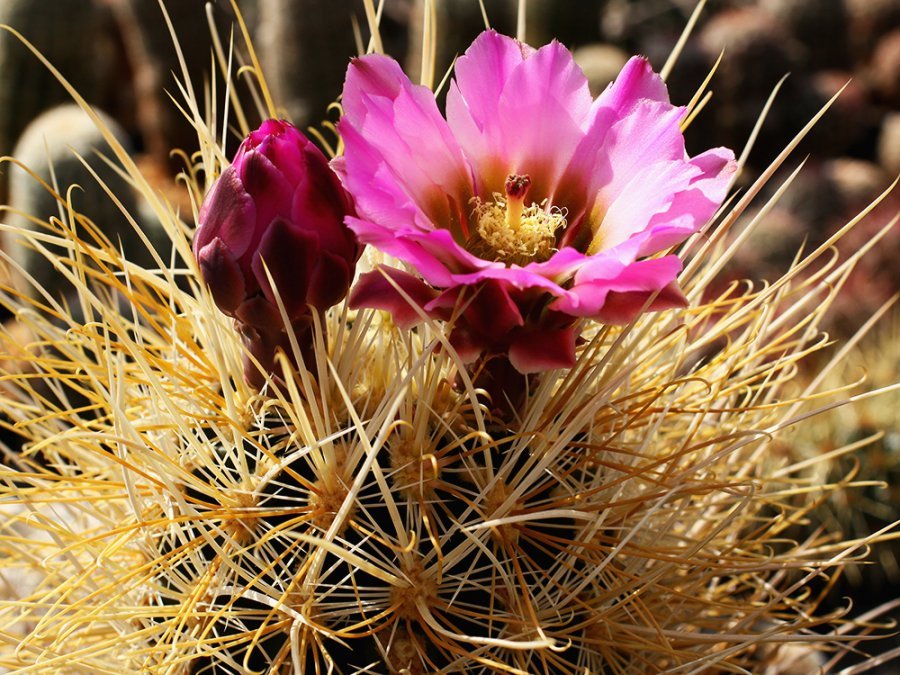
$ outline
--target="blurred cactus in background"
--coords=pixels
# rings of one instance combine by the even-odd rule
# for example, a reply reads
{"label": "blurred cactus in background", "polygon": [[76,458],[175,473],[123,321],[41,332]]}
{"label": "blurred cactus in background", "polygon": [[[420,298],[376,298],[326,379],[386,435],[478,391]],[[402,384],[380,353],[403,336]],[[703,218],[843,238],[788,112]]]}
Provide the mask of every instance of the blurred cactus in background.
{"label": "blurred cactus in background", "polygon": [[[108,145],[94,122],[78,105],[69,104],[54,108],[40,115],[24,130],[12,154],[16,163],[8,166],[10,199],[6,222],[13,227],[38,233],[52,230],[45,222],[53,218],[68,222],[68,227],[80,227],[70,219],[75,212],[102,226],[104,232],[116,246],[121,245],[126,253],[148,265],[152,262],[148,256],[139,254],[144,247],[127,221],[127,214],[135,214],[137,199],[133,189],[101,158]],[[30,243],[16,237],[9,237],[7,243],[10,254],[34,281],[19,284],[27,293],[41,287],[55,297],[72,287],[64,275],[48,264],[46,254],[34,248],[38,240]],[[122,128],[106,115],[101,115],[102,123],[126,152],[130,150],[130,141]],[[97,184],[98,179],[104,183],[120,203],[115,203]],[[69,257],[64,249],[52,249],[57,257]],[[39,183],[24,167],[36,173],[44,184]],[[83,232],[80,236],[87,239],[91,236]],[[58,186],[60,193],[51,188]]]}
{"label": "blurred cactus in background", "polygon": [[326,117],[326,109],[338,96],[346,64],[356,51],[351,17],[362,8],[358,0],[259,0],[258,16],[255,35],[262,63],[274,96],[284,108],[286,115],[302,128]]}
{"label": "blurred cactus in background", "polygon": [[[247,44],[228,2],[165,2],[187,67],[168,50],[166,20],[155,0],[104,0],[96,15],[117,21],[115,95],[55,109],[9,143],[35,176],[10,162],[14,199],[0,219],[9,277],[0,287],[0,306],[9,318],[0,334],[0,670],[29,673],[588,673],[877,671],[896,655],[887,620],[897,609],[896,533],[897,411],[897,200],[891,79],[895,0],[793,2],[731,0],[710,4],[666,80],[657,77],[696,5],[692,0],[530,1],[521,27],[518,1],[485,2],[491,25],[539,45],[558,37],[564,43],[538,51],[492,33],[480,39],[482,66],[469,53],[438,93],[443,76],[485,26],[478,0],[387,0],[380,3],[262,0],[246,3]],[[834,335],[859,341],[872,382],[865,386]],[[499,361],[516,371],[500,388],[486,387],[478,367]],[[741,151],[784,71],[791,70],[746,158]],[[45,67],[5,30],[0,44],[36,70]],[[844,84],[846,73],[857,78],[811,130],[803,127]],[[830,54],[818,49],[815,33],[833,30],[846,19]],[[545,233],[538,246],[506,249],[525,238],[525,222]],[[83,28],[78,47],[101,44],[105,28]],[[76,89],[94,86],[83,66],[70,73]],[[844,577],[868,585],[871,597],[839,585]],[[707,100],[701,85],[724,48]],[[859,564],[873,546],[882,574]],[[359,302],[360,288],[371,291],[386,304]],[[346,95],[333,106],[353,55]],[[40,185],[52,165],[58,190]],[[501,117],[505,142],[490,145]],[[349,226],[370,246],[362,255]],[[678,176],[650,190],[652,177]]]}
{"label": "blurred cactus in background", "polygon": [[[119,83],[119,47],[112,15],[98,0],[60,0],[48,3],[29,0],[4,0],[0,5],[0,24],[11,26],[36,45],[42,52],[81,93],[86,100],[107,110]],[[9,155],[28,124],[41,113],[59,104],[70,102],[70,96],[47,68],[36,59],[16,36],[6,31],[0,31],[0,155]],[[6,179],[4,174],[0,191],[0,199],[5,200]]]}

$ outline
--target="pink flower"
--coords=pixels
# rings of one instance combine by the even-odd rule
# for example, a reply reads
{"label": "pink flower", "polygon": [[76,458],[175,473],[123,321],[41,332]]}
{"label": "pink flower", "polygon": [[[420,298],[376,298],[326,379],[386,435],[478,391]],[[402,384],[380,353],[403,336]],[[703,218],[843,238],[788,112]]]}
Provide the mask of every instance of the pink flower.
{"label": "pink flower", "polygon": [[235,318],[250,351],[265,364],[287,340],[269,275],[284,305],[289,322],[297,329],[310,321],[310,307],[323,311],[345,297],[354,275],[360,248],[355,236],[344,223],[345,217],[353,212],[347,195],[322,152],[290,123],[269,119],[243,141],[232,162],[211,188],[201,208],[193,247],[204,281],[209,285],[215,303],[226,314]]}
{"label": "pink flower", "polygon": [[564,47],[556,42],[537,50],[489,30],[481,35],[457,62],[447,97],[447,118],[442,118],[431,91],[411,83],[394,60],[376,54],[352,61],[343,91],[344,116],[338,126],[346,147],[337,167],[356,202],[357,214],[346,221],[361,240],[411,265],[421,278],[399,270],[379,269],[362,276],[351,294],[352,306],[388,309],[401,324],[412,325],[425,315],[454,321],[451,341],[465,359],[497,354],[506,356],[522,374],[573,364],[576,320],[579,316],[609,323],[627,323],[652,296],[651,311],[684,305],[684,298],[674,281],[682,266],[675,255],[647,258],[685,240],[710,218],[724,199],[735,164],[731,150],[715,149],[689,159],[679,125],[686,111],[669,103],[665,85],[643,58],[632,58],[617,79],[596,101],[591,99],[585,77]]}

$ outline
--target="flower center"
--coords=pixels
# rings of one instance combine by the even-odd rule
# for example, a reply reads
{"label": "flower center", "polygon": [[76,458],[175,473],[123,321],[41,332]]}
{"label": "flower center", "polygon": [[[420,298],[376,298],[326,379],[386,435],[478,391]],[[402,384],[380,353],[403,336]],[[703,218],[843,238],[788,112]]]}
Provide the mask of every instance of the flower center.
{"label": "flower center", "polygon": [[526,206],[525,200],[531,184],[530,176],[513,174],[507,177],[505,184],[505,196],[495,192],[491,201],[484,201],[477,197],[473,199],[475,206],[473,215],[477,228],[477,234],[469,244],[469,250],[480,258],[511,264],[525,265],[531,262],[544,262],[552,256],[556,242],[556,231],[566,225],[565,213],[557,208],[546,209],[546,200],[540,204],[532,202]]}

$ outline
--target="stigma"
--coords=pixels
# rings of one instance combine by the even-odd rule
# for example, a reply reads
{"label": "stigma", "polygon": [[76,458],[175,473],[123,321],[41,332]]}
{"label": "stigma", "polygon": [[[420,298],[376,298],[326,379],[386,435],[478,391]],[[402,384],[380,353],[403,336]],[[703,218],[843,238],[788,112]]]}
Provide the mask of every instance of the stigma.
{"label": "stigma", "polygon": [[491,201],[485,201],[477,197],[473,201],[475,205],[473,216],[477,227],[477,233],[468,247],[471,252],[482,258],[505,263],[523,265],[533,262],[543,262],[549,259],[556,249],[556,231],[566,226],[565,213],[557,208],[546,209],[547,202],[525,204],[532,181],[528,175],[510,174],[505,181],[505,196],[495,192]]}

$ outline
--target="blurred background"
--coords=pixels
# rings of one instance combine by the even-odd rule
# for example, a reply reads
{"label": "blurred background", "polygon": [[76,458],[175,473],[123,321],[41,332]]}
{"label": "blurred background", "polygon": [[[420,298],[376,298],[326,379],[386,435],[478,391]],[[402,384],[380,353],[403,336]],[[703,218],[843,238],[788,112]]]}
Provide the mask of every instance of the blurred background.
{"label": "blurred background", "polygon": [[[773,279],[782,273],[799,247],[819,244],[900,175],[900,0],[711,0],[668,80],[673,102],[687,104],[722,52],[724,56],[711,85],[713,98],[687,130],[689,152],[723,144],[741,152],[774,86],[787,74],[739,183],[747,186],[823,104],[845,84],[844,93],[787,164],[790,171],[807,155],[807,165],[787,195],[735,261],[734,275]],[[190,155],[197,147],[196,134],[177,104],[184,104],[173,72],[181,79],[179,59],[157,0],[0,0],[0,23],[15,27],[47,57],[88,101],[104,114],[144,171],[190,217],[189,201],[173,179],[185,166],[185,156],[170,154],[175,147]],[[347,60],[358,51],[356,34],[367,35],[363,0],[238,0],[280,112],[300,126],[315,125],[336,114],[326,108],[339,95]],[[644,54],[661,69],[695,6],[695,0],[529,0],[527,41],[536,46],[557,38],[574,51],[596,94],[602,91],[632,53]],[[72,108],[70,95],[12,33],[0,32],[0,155],[12,155],[49,179],[48,159],[55,165],[60,186],[76,181],[85,188],[84,166],[71,160],[70,146],[88,157],[92,146],[103,145],[82,113]],[[210,81],[213,24],[227,53],[235,19],[230,0],[179,0],[166,3],[194,89],[202,102],[214,84],[220,111],[225,83]],[[847,333],[900,288],[900,265],[895,265],[900,235],[894,234],[881,243],[849,283],[853,289],[834,311],[836,326]],[[424,0],[387,0],[381,22],[384,48],[419,79]],[[484,25],[478,0],[436,0],[438,20],[437,82]],[[12,165],[0,166],[0,202],[42,218],[57,212],[54,204],[37,195],[35,183]],[[491,24],[504,33],[514,34],[517,0],[484,0]],[[76,205],[99,222],[119,218],[106,196],[85,190],[74,197]],[[882,205],[848,243],[851,248],[862,245],[897,211],[897,196]],[[115,176],[101,161],[89,160],[103,178],[116,184]],[[136,198],[121,184],[114,189],[129,206]],[[240,35],[235,37],[237,58],[248,61]]]}
{"label": "blurred background", "polygon": [[[687,105],[721,54],[725,53],[710,87],[714,96],[686,132],[689,153],[724,144],[741,153],[774,86],[788,73],[737,186],[747,187],[827,100],[846,84],[843,94],[766,189],[769,195],[805,157],[806,165],[789,191],[740,251],[721,287],[730,279],[775,280],[786,271],[800,246],[810,249],[822,243],[900,176],[900,0],[711,0],[668,80],[672,101]],[[177,178],[197,146],[196,133],[179,108],[184,102],[173,72],[182,80],[179,59],[157,0],[0,0],[0,23],[12,26],[37,47],[99,112],[150,180],[191,221],[191,201]],[[92,151],[108,151],[96,129],[44,65],[10,32],[0,31],[0,155],[14,157],[48,182],[82,187],[71,196],[78,209],[141,256],[119,209],[89,175],[85,162],[103,179],[152,240],[165,245],[139,195]],[[283,115],[302,127],[336,116],[326,108],[339,94],[347,62],[367,35],[363,0],[238,0],[268,82]],[[596,95],[606,87],[632,53],[646,54],[658,70],[665,63],[695,6],[695,0],[529,0],[528,41],[535,46],[557,39],[573,50]],[[832,450],[885,431],[852,457],[834,461],[833,472],[810,480],[834,482],[854,470],[858,479],[884,482],[823,501],[808,527],[824,525],[845,538],[864,536],[900,517],[900,398],[894,395],[830,415],[785,440],[783,451],[797,457]],[[236,19],[228,0],[169,0],[166,4],[197,98],[224,100],[225,82],[211,80],[212,24],[227,50]],[[894,228],[853,273],[835,306],[829,333],[844,340],[900,289],[900,228]],[[900,595],[900,550],[893,542],[875,546],[875,564],[852,569],[832,592],[835,608],[853,598],[855,612]],[[860,345],[834,383],[869,375],[871,387],[897,382],[900,356],[900,319],[895,309]],[[59,213],[58,204],[34,178],[10,161],[0,166],[0,203],[8,205],[0,219],[23,228],[39,227],[26,213],[44,220]],[[418,80],[421,67],[423,0],[386,0],[380,25],[384,46]],[[435,0],[438,18],[437,82],[484,26],[478,0]],[[845,256],[867,243],[900,210],[900,195],[890,195],[840,246]],[[55,282],[44,259],[10,241],[2,247],[39,281],[52,289]],[[517,0],[484,0],[490,21],[500,32],[515,34]],[[247,62],[247,51],[235,37],[237,56]],[[900,673],[900,668],[886,664],[878,673]],[[240,140],[232,137],[229,154]]]}

